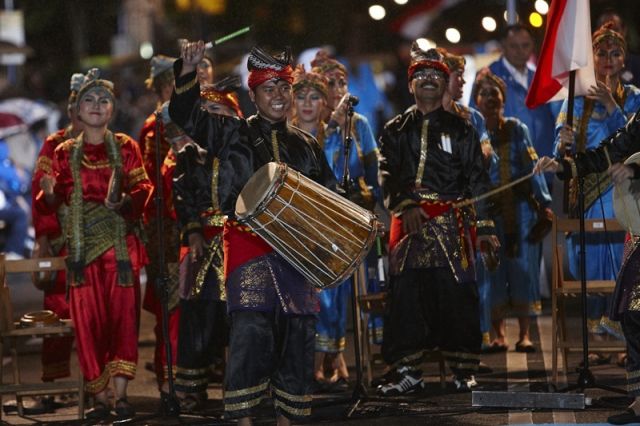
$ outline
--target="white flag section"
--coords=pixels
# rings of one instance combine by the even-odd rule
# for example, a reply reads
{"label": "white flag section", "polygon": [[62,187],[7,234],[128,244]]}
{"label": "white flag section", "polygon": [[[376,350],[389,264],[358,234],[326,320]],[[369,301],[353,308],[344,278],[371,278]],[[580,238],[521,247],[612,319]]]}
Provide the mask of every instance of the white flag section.
{"label": "white flag section", "polygon": [[591,86],[595,86],[596,82],[593,61],[589,4],[589,0],[554,0],[551,4],[544,39],[540,53],[536,71],[527,96],[526,105],[530,108],[555,100],[562,100],[568,96],[569,72],[575,70],[576,74],[575,95],[585,95]]}
{"label": "white flag section", "polygon": [[585,40],[591,41],[591,29],[589,5],[589,0],[568,0],[561,18],[556,38],[556,48],[553,55],[552,77],[556,79],[563,87],[549,101],[561,100],[568,97],[569,72],[576,69],[575,90],[575,96],[586,95],[590,87],[596,85],[596,81],[594,69],[593,50],[592,43]]}

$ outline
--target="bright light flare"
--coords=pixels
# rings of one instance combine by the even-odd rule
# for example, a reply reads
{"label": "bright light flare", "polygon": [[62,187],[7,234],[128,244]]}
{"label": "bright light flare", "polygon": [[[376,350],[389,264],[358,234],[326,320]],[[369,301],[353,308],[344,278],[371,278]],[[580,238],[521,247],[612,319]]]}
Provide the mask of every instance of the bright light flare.
{"label": "bright light flare", "polygon": [[493,17],[492,17],[487,16],[482,18],[482,25],[485,30],[489,32],[491,32],[495,31],[497,27],[497,23]]}
{"label": "bright light flare", "polygon": [[446,37],[448,41],[454,44],[458,43],[461,39],[461,35],[459,31],[455,28],[448,28],[445,33],[445,37]]}
{"label": "bright light flare", "polygon": [[372,19],[377,20],[382,20],[386,15],[386,11],[384,7],[380,5],[376,4],[369,7],[369,14]]}

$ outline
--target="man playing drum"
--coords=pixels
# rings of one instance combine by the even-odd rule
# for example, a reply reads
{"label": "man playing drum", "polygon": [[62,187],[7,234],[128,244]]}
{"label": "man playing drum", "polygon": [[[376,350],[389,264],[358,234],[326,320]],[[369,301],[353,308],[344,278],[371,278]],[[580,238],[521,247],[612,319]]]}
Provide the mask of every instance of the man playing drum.
{"label": "man playing drum", "polygon": [[[318,295],[307,279],[290,265],[262,239],[234,220],[234,207],[239,193],[254,172],[263,165],[272,161],[282,162],[326,187],[335,188],[336,181],[315,138],[287,124],[287,116],[292,100],[292,71],[289,52],[275,58],[257,47],[253,48],[248,58],[250,96],[259,113],[246,120],[209,114],[200,108],[200,89],[196,76],[196,67],[204,55],[204,41],[186,43],[175,66],[176,83],[170,106],[171,117],[203,148],[219,158],[218,189],[220,209],[229,216],[224,229],[224,248],[227,300],[230,322],[229,360],[225,376],[225,416],[239,419],[239,425],[250,425],[253,410],[271,390],[279,424],[286,425],[293,419],[303,419],[310,415],[311,391],[313,380],[315,329],[315,314],[318,309]],[[199,228],[186,229],[192,253],[197,257],[201,252],[202,238]]]}
{"label": "man playing drum", "polygon": [[425,351],[439,349],[455,376],[457,390],[467,391],[476,384],[472,373],[477,371],[482,338],[479,322],[478,301],[474,262],[475,239],[498,246],[493,222],[488,220],[484,202],[476,205],[477,221],[472,208],[456,206],[462,199],[484,193],[490,188],[489,176],[484,166],[478,134],[466,120],[443,109],[442,98],[447,86],[449,70],[435,49],[424,52],[414,43],[409,71],[409,89],[415,98],[416,104],[386,124],[380,140],[382,159],[380,165],[386,204],[393,214],[390,233],[390,282],[388,314],[385,318],[382,352],[386,363],[395,368],[390,382],[380,387],[379,392],[386,396],[410,393],[423,388],[422,373],[418,368]]}
{"label": "man playing drum", "polygon": [[[616,287],[609,310],[610,320],[620,321],[627,343],[627,359],[626,366],[629,395],[635,399],[625,412],[608,417],[608,422],[612,424],[640,424],[640,286],[638,278],[640,271],[640,238],[636,235],[631,235],[630,248],[626,248],[622,267],[617,278]],[[578,152],[574,158],[569,157],[553,160],[547,157],[542,157],[534,170],[539,173],[547,171],[555,172],[563,179],[586,176],[590,174],[607,171],[615,185],[621,186],[631,180],[629,187],[636,200],[640,197],[639,181],[640,177],[640,163],[622,164],[628,156],[640,151],[640,115],[637,111],[628,123],[611,136],[600,143],[597,147]],[[628,208],[637,209],[637,204]],[[638,212],[632,210],[634,215]]]}

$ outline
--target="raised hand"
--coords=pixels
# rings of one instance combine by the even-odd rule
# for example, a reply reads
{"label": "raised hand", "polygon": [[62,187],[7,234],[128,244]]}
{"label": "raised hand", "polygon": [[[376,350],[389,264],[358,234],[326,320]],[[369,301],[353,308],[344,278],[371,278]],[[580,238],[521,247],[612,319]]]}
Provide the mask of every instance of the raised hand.
{"label": "raised hand", "polygon": [[613,113],[616,108],[616,104],[612,94],[611,88],[601,81],[597,81],[595,86],[591,86],[586,96],[587,98],[598,101],[605,106],[609,114]]}
{"label": "raised hand", "polygon": [[205,42],[201,40],[196,42],[187,42],[182,44],[181,49],[181,57],[183,62],[183,66],[181,74],[182,75],[186,74],[195,70],[198,64],[203,60],[205,53]]}

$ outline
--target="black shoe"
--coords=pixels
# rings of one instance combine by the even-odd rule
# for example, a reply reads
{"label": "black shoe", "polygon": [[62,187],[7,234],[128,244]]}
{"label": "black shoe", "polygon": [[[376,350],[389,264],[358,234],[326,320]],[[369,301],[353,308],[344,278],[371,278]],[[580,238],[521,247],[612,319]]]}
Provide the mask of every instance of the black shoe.
{"label": "black shoe", "polygon": [[98,401],[94,403],[94,408],[86,413],[86,418],[89,420],[103,420],[110,416],[110,408],[105,404]]}
{"label": "black shoe", "polygon": [[371,385],[372,387],[377,388],[384,385],[402,380],[402,375],[398,373],[398,370],[394,368],[390,370],[383,375],[379,377],[373,379]]}
{"label": "black shoe", "polygon": [[640,424],[640,416],[635,414],[635,412],[630,407],[622,413],[610,416],[607,420],[608,423],[617,425],[628,424]]}
{"label": "black shoe", "polygon": [[115,410],[117,417],[122,418],[130,418],[135,416],[135,410],[133,406],[129,403],[126,397],[125,398],[121,398],[117,400],[115,406]]}

